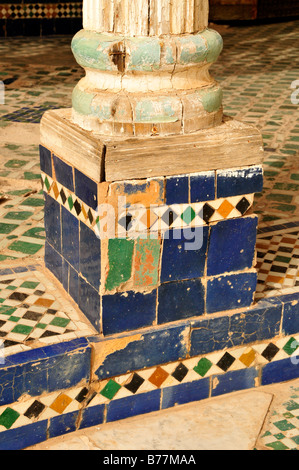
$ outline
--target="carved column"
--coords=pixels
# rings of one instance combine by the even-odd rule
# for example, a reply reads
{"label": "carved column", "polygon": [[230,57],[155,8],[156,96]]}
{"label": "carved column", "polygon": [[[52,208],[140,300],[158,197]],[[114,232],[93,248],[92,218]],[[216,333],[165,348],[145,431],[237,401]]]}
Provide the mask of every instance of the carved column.
{"label": "carved column", "polygon": [[218,57],[222,49],[222,37],[215,31],[208,29],[208,0],[85,0],[83,8],[84,29],[75,36],[72,43],[72,49],[77,61],[86,70],[86,75],[75,88],[73,95],[73,121],[84,129],[98,132],[105,135],[124,136],[139,136],[187,134],[220,124],[222,120],[222,90],[209,73],[209,68]]}

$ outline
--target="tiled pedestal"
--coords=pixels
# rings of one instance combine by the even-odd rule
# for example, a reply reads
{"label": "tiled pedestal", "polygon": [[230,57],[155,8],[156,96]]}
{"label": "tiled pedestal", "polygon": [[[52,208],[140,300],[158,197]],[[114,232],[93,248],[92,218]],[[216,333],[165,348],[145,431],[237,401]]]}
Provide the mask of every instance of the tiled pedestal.
{"label": "tiled pedestal", "polygon": [[[254,268],[257,225],[257,217],[250,212],[255,192],[262,191],[263,179],[262,169],[259,165],[235,170],[222,170],[179,176],[152,178],[136,181],[96,182],[68,164],[48,149],[41,147],[41,162],[43,185],[45,193],[46,265],[63,285],[99,333],[105,336],[137,330],[146,327],[163,325],[186,319],[207,316],[219,312],[248,307],[252,304],[256,288],[257,276]],[[97,208],[105,205],[102,213]],[[107,218],[107,206],[111,212]]]}

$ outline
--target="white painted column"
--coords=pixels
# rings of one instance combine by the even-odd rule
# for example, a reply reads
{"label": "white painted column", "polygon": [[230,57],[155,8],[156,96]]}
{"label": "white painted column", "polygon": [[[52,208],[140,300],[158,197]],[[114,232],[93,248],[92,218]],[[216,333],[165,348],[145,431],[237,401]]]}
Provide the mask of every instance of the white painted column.
{"label": "white painted column", "polygon": [[190,133],[219,124],[222,120],[222,90],[209,73],[209,68],[217,59],[222,49],[222,39],[218,33],[208,29],[208,0],[84,0],[83,9],[83,29],[73,39],[72,47],[76,60],[86,71],[86,77],[79,82],[73,93],[73,121],[85,129],[112,136],[128,136],[172,135]]}

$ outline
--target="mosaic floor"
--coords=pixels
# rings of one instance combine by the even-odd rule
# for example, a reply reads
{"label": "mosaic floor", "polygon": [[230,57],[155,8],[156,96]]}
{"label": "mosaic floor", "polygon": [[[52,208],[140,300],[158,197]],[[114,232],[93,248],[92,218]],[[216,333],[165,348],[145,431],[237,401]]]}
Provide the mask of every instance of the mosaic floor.
{"label": "mosaic floor", "polygon": [[[52,280],[45,276],[42,265],[44,245],[43,202],[40,180],[38,146],[29,141],[20,144],[2,137],[5,131],[17,123],[22,126],[37,126],[45,110],[71,106],[71,91],[84,72],[73,60],[70,51],[71,36],[57,38],[11,39],[3,40],[0,45],[0,79],[5,85],[5,103],[0,105],[0,336],[4,341],[5,355],[30,348],[42,343],[48,344],[94,333],[92,328]],[[291,103],[292,83],[299,78],[299,60],[296,44],[299,21],[286,23],[242,28],[240,41],[240,31],[235,27],[219,27],[225,46],[220,60],[213,67],[212,72],[224,88],[224,105],[226,114],[253,124],[262,131],[265,147],[265,186],[262,194],[255,196],[254,211],[260,215],[257,251],[257,265],[259,276],[256,299],[299,290],[299,122],[298,105]],[[299,390],[293,390],[292,402],[287,402],[282,414],[278,413],[273,422],[265,432],[264,441],[266,447],[273,449],[293,449],[299,446],[297,419],[299,404]],[[18,410],[22,420],[34,419],[46,405],[32,401],[30,409]],[[145,377],[137,377],[122,390],[130,393],[144,383]],[[166,371],[171,380],[183,380],[190,371],[182,368],[174,372],[176,376]],[[224,367],[236,367],[240,360],[226,356]],[[192,366],[192,373],[199,374],[207,366],[207,362]],[[258,351],[263,360],[270,360],[265,356],[272,351]],[[73,401],[80,402],[75,395],[69,398],[70,407]],[[16,419],[11,416],[1,416],[2,421]],[[218,358],[210,367],[217,367],[222,358]],[[61,409],[57,401],[57,409],[49,402],[56,413]],[[281,353],[287,353],[281,344]]]}
{"label": "mosaic floor", "polygon": [[51,280],[41,264],[21,264],[17,262],[1,263],[0,278],[0,336],[4,349],[1,356],[6,356],[32,348],[39,347],[43,344],[53,344],[57,342],[69,340],[96,333],[95,331],[81,313],[70,301],[66,300],[64,293],[55,280]]}

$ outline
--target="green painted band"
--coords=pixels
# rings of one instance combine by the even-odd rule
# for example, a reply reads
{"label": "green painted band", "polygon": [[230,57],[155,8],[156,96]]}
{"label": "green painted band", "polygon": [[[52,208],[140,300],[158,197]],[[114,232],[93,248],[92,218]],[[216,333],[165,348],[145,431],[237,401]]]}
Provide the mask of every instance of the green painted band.
{"label": "green painted band", "polygon": [[130,71],[139,71],[148,72],[168,70],[176,64],[183,66],[215,62],[222,51],[223,43],[221,36],[214,30],[207,29],[200,33],[191,35],[159,37],[128,37],[117,35],[105,34],[84,30],[79,31],[74,37],[72,43],[72,51],[78,63],[85,68],[92,68],[97,70],[121,72]]}
{"label": "green painted band", "polygon": [[[141,97],[135,104],[131,103],[134,108],[135,122],[144,123],[165,123],[176,122],[180,117],[180,112],[182,105],[180,98],[176,95],[167,97],[159,96],[148,98]],[[106,121],[113,120],[114,115],[113,110],[113,100],[109,99],[105,100],[93,100],[97,96],[96,92],[90,92],[80,89],[80,83],[73,89],[72,103],[73,109],[81,115],[96,117],[102,121]],[[189,99],[199,108],[203,109],[208,113],[212,113],[218,111],[222,105],[222,89],[216,85],[211,87],[200,90],[196,90],[188,95]],[[111,98],[111,93],[108,97]],[[132,98],[135,96],[132,93]]]}

